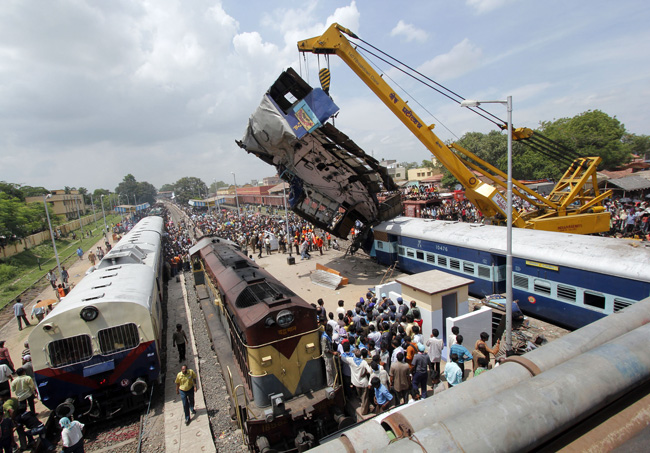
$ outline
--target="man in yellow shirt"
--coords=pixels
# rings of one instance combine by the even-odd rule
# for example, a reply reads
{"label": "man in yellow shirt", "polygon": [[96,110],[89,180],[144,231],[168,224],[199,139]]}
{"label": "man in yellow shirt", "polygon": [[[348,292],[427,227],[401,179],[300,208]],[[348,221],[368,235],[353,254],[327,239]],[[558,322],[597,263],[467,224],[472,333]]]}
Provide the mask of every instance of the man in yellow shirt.
{"label": "man in yellow shirt", "polygon": [[181,395],[185,418],[186,425],[189,425],[190,421],[190,411],[193,415],[197,415],[194,406],[195,402],[194,395],[198,388],[197,375],[193,370],[187,368],[187,365],[183,365],[180,372],[178,373],[175,381],[176,385],[176,393]]}

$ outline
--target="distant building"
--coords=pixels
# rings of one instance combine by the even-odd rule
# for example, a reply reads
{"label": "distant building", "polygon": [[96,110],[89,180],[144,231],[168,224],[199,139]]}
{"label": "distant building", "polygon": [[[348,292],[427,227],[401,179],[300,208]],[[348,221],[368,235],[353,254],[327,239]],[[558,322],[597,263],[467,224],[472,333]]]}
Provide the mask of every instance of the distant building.
{"label": "distant building", "polygon": [[264,186],[274,186],[279,184],[283,181],[282,180],[278,175],[274,175],[276,176],[262,178],[262,182],[261,185]]}
{"label": "distant building", "polygon": [[395,181],[403,181],[407,179],[407,170],[402,166],[395,160],[387,160],[383,159],[379,163],[380,165],[385,167],[389,175]]}
{"label": "distant building", "polygon": [[[78,212],[82,215],[84,215],[86,211],[86,207],[83,195],[80,194],[77,190],[73,190],[68,193],[63,190],[53,190],[49,198],[46,199],[47,203],[51,206],[55,215],[63,216],[68,220],[72,220],[78,218]],[[43,203],[43,196],[25,197],[25,203],[36,202]]]}
{"label": "distant building", "polygon": [[408,170],[408,181],[421,181],[425,179],[430,178],[436,175],[442,174],[442,170],[438,169],[433,169],[426,167],[419,167],[421,168],[416,168]]}

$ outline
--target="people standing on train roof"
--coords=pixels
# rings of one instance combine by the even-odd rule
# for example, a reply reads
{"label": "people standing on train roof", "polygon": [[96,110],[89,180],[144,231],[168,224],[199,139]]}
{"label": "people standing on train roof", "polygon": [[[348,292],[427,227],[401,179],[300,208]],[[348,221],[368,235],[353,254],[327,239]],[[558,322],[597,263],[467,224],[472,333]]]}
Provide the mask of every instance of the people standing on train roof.
{"label": "people standing on train roof", "polygon": [[14,315],[17,320],[19,326],[19,330],[22,330],[23,326],[21,325],[23,321],[26,327],[31,326],[31,325],[27,319],[25,313],[24,306],[22,303],[20,298],[17,298],[17,300],[13,307]]}
{"label": "people standing on train roof", "polygon": [[195,405],[195,393],[198,389],[197,375],[193,370],[188,369],[187,365],[183,365],[175,380],[176,388],[176,393],[180,394],[184,411],[186,425],[189,425],[190,421],[190,413],[196,416]]}
{"label": "people standing on train roof", "polygon": [[176,324],[176,332],[173,333],[173,346],[177,347],[179,355],[179,362],[182,363],[186,358],[186,348],[187,338],[186,334],[182,328],[182,324]]}

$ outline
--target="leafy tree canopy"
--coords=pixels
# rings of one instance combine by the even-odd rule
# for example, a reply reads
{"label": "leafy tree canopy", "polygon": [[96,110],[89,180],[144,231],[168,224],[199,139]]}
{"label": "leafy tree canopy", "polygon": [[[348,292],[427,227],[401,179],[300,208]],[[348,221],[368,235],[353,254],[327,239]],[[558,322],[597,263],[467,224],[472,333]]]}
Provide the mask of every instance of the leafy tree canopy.
{"label": "leafy tree canopy", "polygon": [[155,203],[155,196],[157,192],[156,188],[151,184],[147,182],[138,182],[132,174],[127,174],[121,183],[116,187],[115,192],[125,197],[121,202],[126,203],[126,198],[128,198],[128,204],[134,204],[137,202],[139,204],[147,202],[151,204]]}
{"label": "leafy tree canopy", "polygon": [[205,196],[208,192],[207,186],[200,178],[192,177],[183,177],[174,183],[174,193],[179,203],[186,204],[190,199]]}
{"label": "leafy tree canopy", "polygon": [[[39,202],[25,203],[18,198],[2,192],[0,194],[0,236],[4,236],[9,241],[17,239],[21,239],[29,235],[47,228],[47,222],[44,209],[44,204]],[[47,206],[54,221],[54,216],[49,205]]]}

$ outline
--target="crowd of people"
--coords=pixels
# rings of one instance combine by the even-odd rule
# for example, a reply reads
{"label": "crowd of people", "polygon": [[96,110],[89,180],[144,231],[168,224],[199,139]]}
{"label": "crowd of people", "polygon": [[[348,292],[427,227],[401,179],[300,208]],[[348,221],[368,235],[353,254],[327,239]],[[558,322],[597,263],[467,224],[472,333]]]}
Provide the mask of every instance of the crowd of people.
{"label": "crowd of people", "polygon": [[[404,200],[437,200],[437,203],[421,208],[420,217],[429,219],[446,220],[475,223],[484,223],[484,216],[468,199],[457,199],[453,197],[444,198],[431,186],[424,185],[420,187],[412,186],[403,189],[402,196]],[[645,240],[650,240],[650,206],[648,201],[632,200],[625,198],[617,198],[605,202],[605,209],[611,214],[610,231],[604,234],[610,236],[631,238]],[[535,208],[527,201],[515,196],[513,200],[514,208],[521,212],[531,211]]]}
{"label": "crowd of people", "polygon": [[471,372],[476,376],[490,368],[490,356],[498,353],[500,346],[499,340],[493,347],[488,345],[489,334],[483,332],[471,351],[463,344],[463,337],[457,327],[452,328],[452,334],[447,343],[450,359],[441,371],[441,364],[444,345],[437,328],[429,334],[422,332],[423,319],[415,301],[407,303],[399,296],[395,303],[383,293],[379,298],[369,291],[364,297],[360,297],[354,309],[346,309],[344,300],[340,300],[335,312],[327,312],[322,299],[318,300],[317,312],[319,321],[322,327],[321,346],[328,385],[332,385],[340,378],[348,398],[358,400],[361,414],[380,413],[392,406],[406,404],[426,397],[445,388],[441,381],[441,376],[445,379],[448,387],[459,385],[466,377],[465,363],[472,362]]}
{"label": "crowd of people", "polygon": [[[35,406],[35,401],[39,396],[31,360],[31,355],[28,342],[23,343],[25,348],[22,352],[20,366],[16,366],[4,341],[0,341],[0,397],[3,409],[0,413],[0,451],[9,452],[20,450],[24,451],[35,446],[35,437],[40,437],[40,444],[44,450],[52,451],[56,448],[45,436],[45,426],[37,417],[38,413]],[[16,443],[14,432],[18,435],[18,443]],[[72,451],[65,448],[64,451]],[[80,445],[84,445],[82,440]]]}

